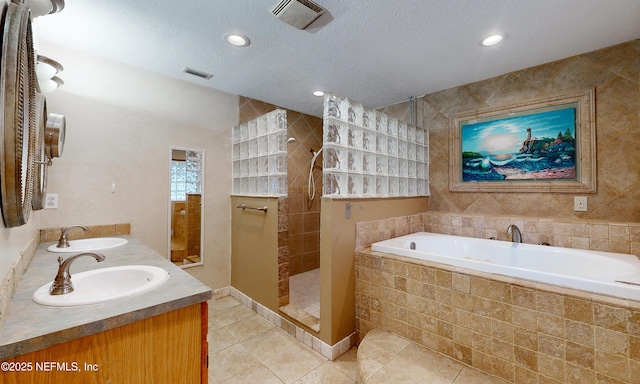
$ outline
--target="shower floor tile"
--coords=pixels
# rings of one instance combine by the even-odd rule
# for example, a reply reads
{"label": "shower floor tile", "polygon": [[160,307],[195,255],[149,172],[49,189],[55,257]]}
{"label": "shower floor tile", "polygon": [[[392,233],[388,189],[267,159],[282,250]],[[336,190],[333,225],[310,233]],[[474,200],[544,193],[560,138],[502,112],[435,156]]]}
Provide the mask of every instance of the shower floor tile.
{"label": "shower floor tile", "polygon": [[293,304],[309,314],[319,319],[320,317],[320,269],[319,268],[295,275],[289,277],[289,296],[290,304]]}

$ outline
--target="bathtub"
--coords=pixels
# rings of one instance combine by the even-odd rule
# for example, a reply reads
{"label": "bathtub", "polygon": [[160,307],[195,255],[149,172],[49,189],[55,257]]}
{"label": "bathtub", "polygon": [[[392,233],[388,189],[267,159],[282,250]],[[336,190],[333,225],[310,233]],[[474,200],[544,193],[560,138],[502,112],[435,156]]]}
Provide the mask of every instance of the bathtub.
{"label": "bathtub", "polygon": [[634,255],[537,245],[420,232],[375,243],[370,247],[375,251],[495,274],[524,279],[626,299],[640,301],[640,261]]}

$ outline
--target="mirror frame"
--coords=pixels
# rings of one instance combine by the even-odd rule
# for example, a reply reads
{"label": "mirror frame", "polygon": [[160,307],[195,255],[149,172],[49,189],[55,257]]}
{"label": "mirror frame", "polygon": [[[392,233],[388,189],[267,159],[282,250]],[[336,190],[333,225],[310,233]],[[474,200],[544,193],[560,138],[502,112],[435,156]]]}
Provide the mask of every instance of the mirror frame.
{"label": "mirror frame", "polygon": [[23,3],[2,4],[3,22],[2,51],[0,77],[0,103],[3,107],[0,118],[0,198],[2,205],[2,214],[5,227],[10,228],[27,224],[32,207],[35,154],[36,94],[37,90],[33,44],[33,36],[29,14],[29,10]]}
{"label": "mirror frame", "polygon": [[174,264],[181,268],[187,268],[204,265],[204,226],[205,222],[204,217],[205,198],[205,150],[202,149],[174,146],[169,147],[168,166],[169,177],[168,200],[168,211],[167,215],[168,219],[167,232],[167,258],[171,261],[172,214],[171,185],[170,174],[171,176],[171,164],[174,150],[198,152],[201,153],[201,189],[200,193],[202,197],[200,207],[201,211],[200,224],[200,261],[196,263],[184,264],[182,265]]}

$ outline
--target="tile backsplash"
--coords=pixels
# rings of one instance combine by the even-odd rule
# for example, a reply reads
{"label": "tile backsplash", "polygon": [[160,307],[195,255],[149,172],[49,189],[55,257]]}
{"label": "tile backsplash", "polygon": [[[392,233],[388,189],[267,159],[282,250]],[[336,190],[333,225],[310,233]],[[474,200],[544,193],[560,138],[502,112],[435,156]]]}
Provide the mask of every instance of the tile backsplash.
{"label": "tile backsplash", "polygon": [[600,251],[631,254],[640,257],[640,223],[620,223],[597,220],[575,220],[560,218],[533,218],[517,216],[491,216],[470,214],[426,212],[420,214],[402,217],[397,217],[358,223],[356,230],[356,247],[365,247],[374,242],[421,231],[477,238],[489,238],[494,237],[500,240],[508,240],[507,227],[511,224],[517,225],[521,230],[523,243],[547,243],[553,246]]}
{"label": "tile backsplash", "polygon": [[[122,235],[131,235],[131,225],[128,223],[123,223],[119,224],[99,225],[88,225],[89,230],[85,231],[80,228],[73,228],[68,233],[68,239],[70,240],[99,237],[104,237]],[[40,243],[57,241],[60,237],[61,233],[61,227],[54,227],[52,228],[44,228],[40,229]]]}

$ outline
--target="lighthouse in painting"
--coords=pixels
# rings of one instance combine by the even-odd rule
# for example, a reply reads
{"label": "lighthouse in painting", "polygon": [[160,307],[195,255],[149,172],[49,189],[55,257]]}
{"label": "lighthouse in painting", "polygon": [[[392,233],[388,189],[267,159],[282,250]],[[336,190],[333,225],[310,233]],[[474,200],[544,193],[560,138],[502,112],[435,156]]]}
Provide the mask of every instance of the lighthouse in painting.
{"label": "lighthouse in painting", "polygon": [[470,124],[461,124],[463,181],[493,181],[515,179],[525,180],[558,179],[576,179],[575,118],[576,108],[561,109]]}

